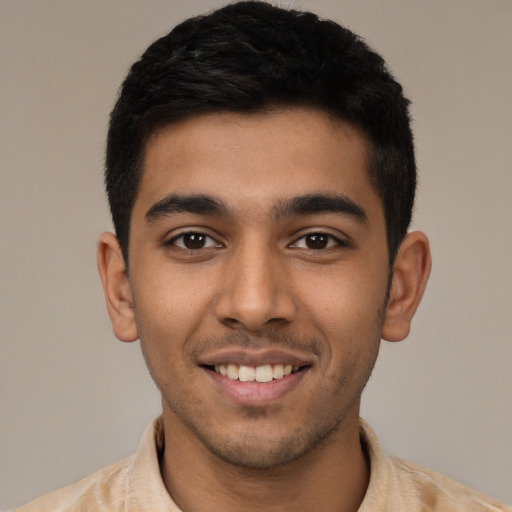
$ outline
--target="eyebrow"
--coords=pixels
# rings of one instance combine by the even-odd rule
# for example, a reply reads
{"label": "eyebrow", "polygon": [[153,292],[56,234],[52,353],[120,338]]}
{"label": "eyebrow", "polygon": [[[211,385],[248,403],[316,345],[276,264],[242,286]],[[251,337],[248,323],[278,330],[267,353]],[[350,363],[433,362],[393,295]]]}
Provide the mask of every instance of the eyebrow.
{"label": "eyebrow", "polygon": [[170,194],[150,207],[145,216],[146,222],[154,222],[164,217],[178,213],[191,213],[207,215],[224,216],[229,216],[230,212],[223,202],[211,196],[199,194],[197,195],[186,195]]}
{"label": "eyebrow", "polygon": [[328,213],[338,214],[351,217],[362,222],[367,222],[368,218],[363,208],[347,196],[327,193],[325,194],[309,194],[286,199],[279,202],[274,209],[274,214],[277,219],[300,215],[308,215]]}
{"label": "eyebrow", "polygon": [[[273,207],[273,216],[277,219],[326,213],[332,213],[352,217],[362,222],[367,222],[367,216],[363,208],[347,196],[327,193],[308,194],[281,200]],[[211,196],[202,194],[184,195],[170,194],[150,207],[145,216],[146,221],[152,223],[164,217],[179,213],[187,213],[225,217],[235,216],[223,201]]]}

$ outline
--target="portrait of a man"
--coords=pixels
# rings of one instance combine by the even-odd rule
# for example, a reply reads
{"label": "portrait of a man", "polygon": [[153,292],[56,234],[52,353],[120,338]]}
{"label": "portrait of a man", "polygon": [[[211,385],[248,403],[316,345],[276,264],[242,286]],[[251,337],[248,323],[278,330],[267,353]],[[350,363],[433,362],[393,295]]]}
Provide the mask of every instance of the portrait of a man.
{"label": "portrait of a man", "polygon": [[[425,166],[418,164],[421,151],[414,137],[414,98],[378,49],[343,23],[342,12],[335,19],[315,13],[314,6],[283,6],[256,0],[220,4],[184,17],[134,56],[105,122],[104,185],[113,228],[97,234],[96,263],[109,321],[115,338],[128,345],[136,342],[162,405],[143,433],[136,453],[80,477],[14,510],[31,511],[222,511],[250,510],[350,512],[391,511],[502,511],[511,509],[484,490],[399,455],[390,455],[377,427],[361,405],[383,343],[396,346],[408,337],[432,271],[432,249],[427,228],[411,223]],[[429,355],[440,370],[420,364],[426,383],[459,375],[459,368],[443,369],[443,352]],[[487,340],[490,356],[506,366],[507,339]],[[511,294],[489,305],[490,312],[505,309]],[[403,413],[404,423],[423,407],[419,401]],[[474,232],[473,243],[490,245],[485,233]],[[438,200],[457,194],[441,185]],[[510,383],[505,372],[495,372],[499,382]],[[461,255],[438,253],[445,258],[463,258],[470,250]],[[94,363],[89,366],[88,381],[94,382]],[[432,406],[430,421],[442,421]],[[60,357],[49,345],[48,352],[58,362]],[[474,417],[482,413],[475,397]],[[81,438],[85,448],[94,451],[94,445]],[[86,406],[70,397],[77,410]],[[459,311],[459,322],[465,322],[466,311]],[[107,414],[102,421],[109,432]],[[511,389],[499,390],[505,398]],[[421,323],[430,331],[428,318]]]}

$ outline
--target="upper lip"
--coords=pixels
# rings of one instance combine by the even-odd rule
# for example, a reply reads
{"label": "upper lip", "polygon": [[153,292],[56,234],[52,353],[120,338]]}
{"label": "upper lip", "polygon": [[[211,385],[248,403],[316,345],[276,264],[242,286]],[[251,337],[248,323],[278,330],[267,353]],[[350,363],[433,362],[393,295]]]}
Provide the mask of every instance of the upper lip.
{"label": "upper lip", "polygon": [[244,366],[257,366],[281,364],[290,364],[294,366],[311,366],[313,363],[313,356],[306,357],[303,353],[298,353],[292,350],[268,349],[251,350],[245,349],[233,349],[232,347],[228,349],[219,350],[211,354],[205,355],[199,358],[199,365],[204,366],[209,366],[233,364]]}

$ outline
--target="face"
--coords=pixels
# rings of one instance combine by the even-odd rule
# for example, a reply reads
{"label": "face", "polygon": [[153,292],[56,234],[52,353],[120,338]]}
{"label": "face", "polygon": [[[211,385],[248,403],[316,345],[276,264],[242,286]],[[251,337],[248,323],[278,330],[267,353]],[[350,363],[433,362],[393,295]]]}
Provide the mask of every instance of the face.
{"label": "face", "polygon": [[201,116],[172,125],[154,136],[147,145],[142,180],[132,214],[129,255],[129,283],[137,330],[148,367],[162,394],[165,423],[179,437],[190,439],[216,457],[244,467],[267,468],[290,461],[312,451],[324,439],[338,436],[346,424],[357,422],[360,395],[376,359],[385,312],[389,275],[385,223],[381,203],[367,176],[368,143],[358,129],[311,109],[291,109],[258,114],[219,113]]}

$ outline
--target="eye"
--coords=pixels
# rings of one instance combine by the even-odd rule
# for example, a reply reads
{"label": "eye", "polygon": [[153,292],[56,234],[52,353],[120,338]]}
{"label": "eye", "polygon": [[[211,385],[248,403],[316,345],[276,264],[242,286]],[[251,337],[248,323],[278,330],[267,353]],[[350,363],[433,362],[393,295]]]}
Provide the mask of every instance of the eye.
{"label": "eye", "polygon": [[310,233],[303,236],[290,246],[294,248],[299,248],[313,250],[322,250],[337,246],[341,246],[345,245],[341,240],[337,238],[332,235],[325,233]]}
{"label": "eye", "polygon": [[198,250],[213,247],[222,247],[222,245],[220,244],[210,236],[200,232],[187,232],[176,236],[169,240],[168,245],[173,245],[180,248],[188,250]]}

